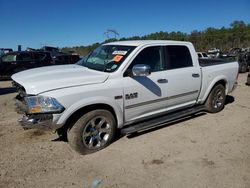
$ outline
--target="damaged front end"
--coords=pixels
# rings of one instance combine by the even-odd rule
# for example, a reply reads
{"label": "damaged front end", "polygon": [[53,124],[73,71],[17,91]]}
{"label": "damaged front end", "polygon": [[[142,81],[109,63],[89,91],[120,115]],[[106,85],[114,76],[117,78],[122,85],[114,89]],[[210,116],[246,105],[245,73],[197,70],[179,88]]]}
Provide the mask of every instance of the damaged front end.
{"label": "damaged front end", "polygon": [[62,126],[60,125],[55,123],[55,120],[58,119],[58,114],[59,114],[64,111],[64,107],[54,99],[53,98],[37,95],[27,95],[27,94],[24,87],[17,83],[18,82],[13,81],[12,84],[17,90],[17,97],[16,95],[15,100],[16,112],[19,114],[23,114],[23,117],[18,120],[21,126],[25,129],[31,129],[36,128],[34,129],[51,130],[55,130]]}

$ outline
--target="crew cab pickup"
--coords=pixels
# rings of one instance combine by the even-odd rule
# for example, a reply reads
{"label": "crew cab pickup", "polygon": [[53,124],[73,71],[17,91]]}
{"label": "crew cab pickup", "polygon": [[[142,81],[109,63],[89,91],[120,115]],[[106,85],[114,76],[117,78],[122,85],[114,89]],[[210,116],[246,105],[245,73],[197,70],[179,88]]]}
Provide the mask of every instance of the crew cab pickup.
{"label": "crew cab pickup", "polygon": [[224,107],[226,95],[235,89],[238,73],[238,62],[206,62],[200,63],[196,52],[191,42],[165,41],[149,40],[151,41],[122,41],[103,44],[74,65],[65,65],[51,66],[23,71],[12,76],[13,83],[17,88],[18,94],[16,98],[17,112],[25,115],[18,121],[25,129],[32,128],[56,130],[61,135],[66,133],[69,144],[79,153],[84,154],[95,152],[109,145],[112,141],[118,129],[124,134],[129,134],[162,125],[167,122],[202,111],[214,113],[221,111]]}

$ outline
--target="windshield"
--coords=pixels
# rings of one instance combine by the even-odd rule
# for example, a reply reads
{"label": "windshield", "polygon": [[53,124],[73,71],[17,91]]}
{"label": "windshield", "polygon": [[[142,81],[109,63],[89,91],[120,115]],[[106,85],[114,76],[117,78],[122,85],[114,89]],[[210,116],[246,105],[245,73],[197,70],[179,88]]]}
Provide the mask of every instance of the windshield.
{"label": "windshield", "polygon": [[135,48],[134,46],[130,46],[112,45],[102,45],[83,58],[76,64],[81,65],[95,70],[107,72],[113,72],[118,69],[118,68],[126,58]]}

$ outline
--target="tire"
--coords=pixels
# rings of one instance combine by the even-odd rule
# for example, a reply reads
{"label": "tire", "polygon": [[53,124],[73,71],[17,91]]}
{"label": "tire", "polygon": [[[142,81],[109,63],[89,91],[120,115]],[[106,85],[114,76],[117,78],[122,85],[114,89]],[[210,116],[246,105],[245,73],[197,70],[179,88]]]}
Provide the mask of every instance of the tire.
{"label": "tire", "polygon": [[244,73],[247,72],[247,63],[245,62],[241,62],[243,63],[240,63],[239,67],[239,71],[240,73]]}
{"label": "tire", "polygon": [[73,126],[68,132],[68,140],[69,144],[74,150],[83,155],[93,153],[102,149],[106,147],[111,143],[114,138],[116,130],[116,122],[114,117],[111,112],[110,112],[106,110],[94,110],[85,114],[79,118]]}
{"label": "tire", "polygon": [[211,113],[216,113],[220,111],[224,108],[226,96],[225,93],[225,87],[223,85],[219,84],[215,86],[214,87],[211,91],[205,103],[205,107],[206,111],[210,112]]}

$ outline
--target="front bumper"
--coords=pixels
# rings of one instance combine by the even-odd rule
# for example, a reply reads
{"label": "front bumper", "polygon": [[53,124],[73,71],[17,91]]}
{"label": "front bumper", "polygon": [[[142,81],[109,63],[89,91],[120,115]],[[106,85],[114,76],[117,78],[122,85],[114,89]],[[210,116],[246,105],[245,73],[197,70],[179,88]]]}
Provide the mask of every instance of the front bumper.
{"label": "front bumper", "polygon": [[18,120],[19,124],[25,129],[32,129],[51,130],[56,130],[62,126],[61,124],[56,124],[56,123],[60,116],[60,114],[33,114],[29,115],[25,113],[26,109],[27,109],[25,104],[22,101],[16,100],[15,107],[16,105],[16,112],[19,114],[23,114],[23,117]]}
{"label": "front bumper", "polygon": [[37,115],[33,115],[29,116],[25,115],[20,119],[18,121],[22,127],[26,130],[27,129],[37,129],[49,131],[53,131],[56,130],[62,126],[62,125],[54,123],[53,120],[53,115],[51,114],[39,114]]}
{"label": "front bumper", "polygon": [[26,130],[27,129],[38,129],[48,131],[54,131],[58,129],[64,125],[54,123],[60,117],[52,114],[33,114],[31,115],[23,115],[23,117],[18,120],[19,124]]}
{"label": "front bumper", "polygon": [[20,119],[18,121],[23,128],[26,129],[34,129],[32,128],[47,130],[52,130],[51,125],[52,127],[52,122],[53,116],[51,115],[40,114],[40,115],[33,116],[29,116],[25,115]]}

